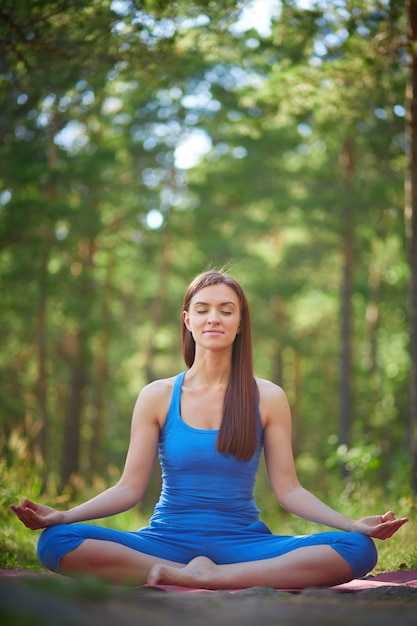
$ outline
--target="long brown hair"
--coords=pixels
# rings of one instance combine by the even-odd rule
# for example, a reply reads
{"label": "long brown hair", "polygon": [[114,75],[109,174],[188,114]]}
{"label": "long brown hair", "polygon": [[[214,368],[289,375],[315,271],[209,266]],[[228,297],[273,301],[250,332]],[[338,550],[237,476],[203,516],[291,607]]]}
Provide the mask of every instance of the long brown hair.
{"label": "long brown hair", "polygon": [[[197,276],[190,284],[185,294],[182,311],[189,311],[190,302],[196,293],[205,287],[218,284],[224,284],[230,287],[237,295],[240,307],[240,331],[237,335],[233,344],[231,372],[224,399],[223,417],[217,440],[217,449],[225,455],[232,454],[241,460],[249,460],[256,451],[258,443],[258,426],[257,409],[258,389],[254,378],[250,314],[247,299],[242,288],[238,282],[227,273],[210,270]],[[183,320],[182,327],[182,344],[184,360],[188,368],[192,367],[195,357],[195,341]]]}

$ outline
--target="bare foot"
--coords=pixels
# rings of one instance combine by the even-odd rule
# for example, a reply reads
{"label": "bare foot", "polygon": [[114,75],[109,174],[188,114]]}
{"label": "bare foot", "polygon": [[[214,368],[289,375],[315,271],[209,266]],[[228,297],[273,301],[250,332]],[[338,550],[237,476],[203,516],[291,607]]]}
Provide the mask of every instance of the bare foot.
{"label": "bare foot", "polygon": [[165,584],[169,584],[188,587],[201,588],[210,588],[213,583],[213,576],[216,564],[207,557],[201,556],[193,559],[185,566],[181,568],[174,567],[163,564],[157,564],[152,567],[148,576],[147,581],[147,585]]}

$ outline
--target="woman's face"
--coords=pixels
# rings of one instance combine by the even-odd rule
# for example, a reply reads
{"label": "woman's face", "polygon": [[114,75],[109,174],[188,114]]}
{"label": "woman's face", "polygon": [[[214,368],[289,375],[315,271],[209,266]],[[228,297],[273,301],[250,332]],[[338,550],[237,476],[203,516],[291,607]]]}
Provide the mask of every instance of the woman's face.
{"label": "woman's face", "polygon": [[240,331],[241,312],[238,297],[234,290],[224,283],[220,283],[202,288],[191,299],[188,311],[183,311],[183,321],[187,328],[192,334],[196,345],[213,350],[218,350],[231,347],[237,335]]}

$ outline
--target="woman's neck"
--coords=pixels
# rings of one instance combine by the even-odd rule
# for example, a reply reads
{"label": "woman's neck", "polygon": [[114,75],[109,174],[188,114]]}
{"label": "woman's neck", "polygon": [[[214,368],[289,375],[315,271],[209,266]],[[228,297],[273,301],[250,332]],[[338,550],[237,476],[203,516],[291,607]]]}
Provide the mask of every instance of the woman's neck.
{"label": "woman's neck", "polygon": [[231,367],[231,360],[229,354],[226,359],[224,356],[211,354],[203,356],[197,354],[193,364],[187,373],[187,377],[189,381],[193,380],[197,383],[207,386],[222,385],[227,386],[230,377]]}

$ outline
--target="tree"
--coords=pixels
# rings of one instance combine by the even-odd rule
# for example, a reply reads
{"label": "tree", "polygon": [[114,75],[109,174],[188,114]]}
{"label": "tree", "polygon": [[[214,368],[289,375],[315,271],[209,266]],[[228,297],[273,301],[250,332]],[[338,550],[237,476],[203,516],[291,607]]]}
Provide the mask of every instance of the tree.
{"label": "tree", "polygon": [[[24,310],[26,335],[20,334],[20,345],[24,340],[38,374],[33,378],[31,368],[25,387],[21,371],[17,371],[18,389],[31,390],[21,394],[23,406],[35,390],[33,406],[40,442],[40,452],[48,467],[57,469],[58,455],[48,453],[57,448],[55,438],[61,441],[61,484],[66,485],[71,474],[90,467],[98,471],[97,455],[83,455],[82,432],[91,428],[90,448],[103,447],[104,393],[110,348],[106,348],[116,304],[108,305],[111,292],[128,309],[145,311],[144,320],[151,318],[154,332],[148,336],[153,342],[160,319],[146,312],[146,300],[155,274],[153,262],[161,247],[145,224],[147,213],[159,203],[160,187],[155,191],[142,174],[149,165],[166,179],[174,146],[170,145],[161,167],[161,146],[149,151],[131,137],[152,135],[164,106],[157,95],[164,86],[189,79],[190,72],[198,75],[202,56],[178,43],[180,30],[196,31],[202,26],[208,37],[222,32],[236,9],[237,2],[212,3],[198,2],[161,3],[157,2],[92,3],[50,1],[42,2],[3,3],[0,13],[0,40],[4,70],[1,85],[4,113],[0,120],[3,133],[1,181],[3,188],[0,238],[5,266],[5,287],[12,288],[14,276],[6,261],[15,266],[18,258],[26,267],[25,281],[37,307],[36,325],[32,323],[30,305]],[[151,259],[136,253],[136,260],[149,270],[149,286],[142,282],[140,287],[120,276],[121,256],[127,250],[133,268],[138,240],[152,251]],[[149,343],[148,375],[152,376],[155,347]],[[162,263],[159,275],[162,284],[167,284],[167,269]],[[142,120],[136,114],[141,107],[152,121]],[[21,407],[16,407],[16,422],[21,421]],[[98,403],[92,410],[92,397]]]}
{"label": "tree", "polygon": [[[389,381],[374,388],[359,355],[371,332],[359,319],[365,319],[368,298],[375,305],[376,290],[367,268],[372,259],[372,241],[389,241],[388,234],[402,243],[403,239],[399,209],[403,199],[398,165],[403,157],[402,131],[403,73],[395,48],[402,22],[401,7],[379,2],[356,2],[348,7],[323,2],[320,9],[300,10],[295,2],[285,2],[270,37],[263,39],[251,30],[236,41],[242,50],[248,41],[252,52],[244,54],[246,74],[232,93],[222,94],[220,80],[215,89],[224,110],[215,118],[216,128],[206,125],[214,147],[200,167],[190,171],[189,186],[197,199],[191,218],[206,227],[200,245],[217,252],[219,259],[237,258],[237,248],[247,250],[247,276],[251,276],[264,302],[268,302],[274,292],[282,294],[278,327],[270,320],[269,335],[284,345],[294,343],[297,332],[291,311],[299,308],[305,294],[323,292],[332,302],[331,323],[324,312],[320,330],[306,323],[306,335],[299,335],[296,349],[307,358],[309,371],[320,346],[327,345],[329,352],[322,360],[330,364],[339,353],[341,367],[317,365],[316,372],[327,371],[321,382],[304,380],[305,398],[310,394],[317,404],[329,398],[328,414],[335,415],[335,397],[327,391],[340,380],[338,441],[348,447],[356,440],[367,440],[384,419],[378,415],[382,396],[392,394]],[[233,60],[225,55],[221,69],[225,77],[233,74]],[[397,392],[396,414],[405,426],[401,394]],[[299,238],[292,246],[281,243],[296,231]],[[376,367],[382,379],[388,378],[381,361]],[[383,434],[386,458],[390,457],[390,443]],[[278,350],[279,371],[287,370]],[[373,346],[374,355],[380,360],[381,346]],[[233,158],[235,146],[243,158]],[[338,327],[341,339],[338,347],[335,342]],[[398,437],[406,440],[400,427]],[[309,341],[313,331],[317,341]],[[386,421],[394,418],[386,412]],[[325,428],[334,423],[328,419]]]}
{"label": "tree", "polygon": [[408,255],[410,270],[409,301],[411,370],[410,375],[410,425],[412,460],[412,484],[414,492],[417,493],[417,1],[409,0],[407,5],[409,26],[408,31],[409,77],[407,88],[407,130],[409,147],[408,160],[408,168],[406,178],[406,200],[405,215]]}
{"label": "tree", "polygon": [[[385,478],[391,478],[396,457],[406,457],[408,408],[404,392],[408,368],[405,319],[403,303],[407,272],[402,221],[404,146],[402,109],[405,72],[396,50],[404,12],[400,2],[319,3],[308,11],[287,0],[272,25],[270,36],[229,27],[238,14],[239,2],[103,2],[52,1],[7,3],[0,9],[0,33],[5,71],[0,79],[1,114],[0,221],[2,304],[0,311],[0,376],[7,392],[0,397],[0,418],[6,435],[0,442],[6,457],[14,456],[7,442],[16,428],[28,442],[38,440],[48,474],[61,473],[61,485],[75,472],[91,477],[122,461],[132,407],[138,389],[149,380],[176,372],[182,365],[178,328],[182,291],[192,275],[208,266],[226,266],[243,281],[253,309],[257,373],[284,385],[294,411],[295,450],[300,459],[319,458],[318,474],[339,431],[339,444],[380,446]],[[204,139],[204,153],[188,168],[181,160],[196,137]],[[340,406],[347,413],[343,429],[338,426]],[[342,311],[347,321],[342,343]],[[342,380],[348,393],[341,399]]]}

